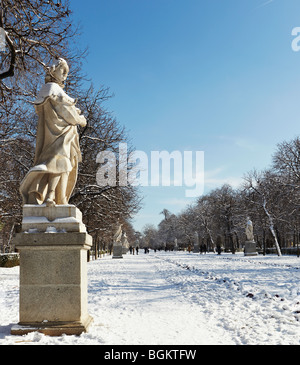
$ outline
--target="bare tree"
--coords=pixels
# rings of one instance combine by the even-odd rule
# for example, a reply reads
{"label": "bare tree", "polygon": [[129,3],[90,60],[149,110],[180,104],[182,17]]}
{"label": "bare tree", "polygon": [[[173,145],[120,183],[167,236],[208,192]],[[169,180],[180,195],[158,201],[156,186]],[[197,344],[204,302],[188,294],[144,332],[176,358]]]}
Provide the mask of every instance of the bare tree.
{"label": "bare tree", "polygon": [[159,249],[160,247],[158,243],[157,234],[158,233],[156,228],[151,224],[147,224],[147,225],[143,227],[142,234],[142,246],[145,248]]}
{"label": "bare tree", "polygon": [[300,138],[296,136],[296,138],[290,141],[289,142],[285,141],[277,145],[277,150],[273,156],[273,167],[276,172],[282,175],[282,176],[286,182],[292,183],[300,185]]}
{"label": "bare tree", "polygon": [[275,176],[271,176],[271,172],[267,170],[261,173],[254,170],[245,176],[245,184],[244,188],[249,192],[252,193],[248,195],[249,202],[257,205],[262,208],[265,214],[268,219],[269,224],[269,228],[274,240],[278,256],[281,256],[281,252],[277,237],[274,226],[274,215],[271,210],[272,204],[274,206],[276,195],[278,199],[278,191],[275,191],[274,186]]}
{"label": "bare tree", "polygon": [[217,226],[218,224],[220,234],[224,234],[225,248],[230,250],[234,254],[236,250],[236,245],[234,241],[234,230],[238,213],[237,192],[228,184],[224,184],[221,188],[214,190],[210,195],[210,200],[213,213],[218,221]]}
{"label": "bare tree", "polygon": [[71,23],[69,1],[37,0],[1,0],[0,19],[0,27],[4,29],[7,48],[2,57],[0,65],[1,66],[0,81],[14,76],[17,78],[31,75],[36,75],[37,70],[40,70],[40,66],[46,67],[49,60],[60,56],[64,53],[69,40],[73,37],[76,32]]}
{"label": "bare tree", "polygon": [[205,195],[205,196],[200,197],[197,202],[197,206],[195,207],[197,218],[199,218],[201,224],[204,229],[204,231],[208,237],[210,242],[211,247],[214,251],[215,249],[215,244],[213,236],[213,231],[214,217],[212,213],[212,208],[209,195]]}
{"label": "bare tree", "polygon": [[119,183],[119,177],[116,173],[117,180],[115,186],[99,186],[96,181],[96,174],[98,169],[97,156],[99,152],[108,150],[118,155],[120,143],[127,143],[128,147],[128,154],[132,150],[126,130],[116,120],[104,107],[104,102],[111,97],[107,88],[95,90],[92,85],[87,90],[81,90],[79,96],[79,106],[85,116],[87,121],[87,125],[79,130],[81,152],[83,157],[83,162],[79,167],[77,184],[69,202],[76,205],[83,213],[84,220],[90,233],[104,245],[108,245],[112,243],[112,227],[118,218],[127,228],[128,236],[132,233],[130,227],[130,221],[138,211],[140,209],[141,199],[139,195],[138,188],[130,185],[122,186]]}

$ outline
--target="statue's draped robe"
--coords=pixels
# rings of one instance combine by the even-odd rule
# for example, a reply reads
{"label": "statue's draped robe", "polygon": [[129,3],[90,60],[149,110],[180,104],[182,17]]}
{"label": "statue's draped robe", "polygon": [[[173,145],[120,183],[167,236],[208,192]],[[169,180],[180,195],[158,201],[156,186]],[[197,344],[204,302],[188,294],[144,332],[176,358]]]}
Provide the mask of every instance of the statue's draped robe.
{"label": "statue's draped robe", "polygon": [[117,228],[114,235],[114,242],[119,242],[121,241],[122,233],[122,226],[120,223],[117,227]]}
{"label": "statue's draped robe", "polygon": [[249,220],[247,223],[246,229],[246,233],[247,241],[254,241],[253,228],[252,222]]}
{"label": "statue's draped robe", "polygon": [[[76,101],[68,96],[58,84],[54,83],[47,83],[42,88],[35,102],[35,108],[38,116],[38,120],[34,166],[29,171],[23,180],[20,187],[20,191],[22,195],[24,204],[28,204],[29,193],[36,193],[39,204],[43,203],[47,192],[48,180],[49,174],[56,174],[69,173],[66,195],[68,201],[75,186],[77,178],[78,164],[82,159],[79,144],[79,139],[76,125],[81,123],[84,117],[79,115],[78,110],[75,106]],[[62,203],[57,192],[61,188],[59,183],[56,188],[55,200],[57,205]]]}

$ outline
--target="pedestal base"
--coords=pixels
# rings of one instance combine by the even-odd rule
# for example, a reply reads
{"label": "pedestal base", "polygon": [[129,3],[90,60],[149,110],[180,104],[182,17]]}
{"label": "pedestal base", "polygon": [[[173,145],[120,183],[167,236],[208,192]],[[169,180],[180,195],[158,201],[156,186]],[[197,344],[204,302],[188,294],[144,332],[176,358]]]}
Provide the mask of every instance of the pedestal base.
{"label": "pedestal base", "polygon": [[111,258],[116,259],[121,259],[123,258],[122,253],[123,249],[121,245],[114,245],[113,248],[113,257]]}
{"label": "pedestal base", "polygon": [[89,326],[93,320],[93,318],[89,316],[85,321],[81,322],[55,322],[35,323],[22,325],[20,322],[18,325],[14,325],[11,330],[11,334],[14,335],[22,336],[32,332],[38,332],[48,336],[52,336],[73,335],[79,335],[83,333],[88,331]]}
{"label": "pedestal base", "polygon": [[79,223],[71,227],[73,232],[58,233],[57,229],[52,233],[40,232],[41,227],[38,223],[33,233],[29,233],[23,227],[27,228],[26,221],[38,221],[38,217],[51,211],[44,207],[24,206],[23,213],[25,217],[29,210],[37,216],[23,220],[22,228],[24,233],[17,234],[14,241],[20,255],[20,287],[19,324],[13,327],[11,331],[13,335],[25,334],[31,332],[36,331],[53,336],[58,336],[63,334],[78,335],[86,331],[92,319],[88,314],[87,305],[87,251],[92,247],[92,237],[86,233],[82,226],[78,209],[68,206],[52,207],[52,218],[58,216],[62,219],[67,221],[76,213]]}
{"label": "pedestal base", "polygon": [[196,245],[195,244],[193,251],[193,253],[200,253],[200,246]]}
{"label": "pedestal base", "polygon": [[244,252],[244,256],[256,256],[259,254],[256,251],[256,243],[252,241],[246,241],[245,244]]}

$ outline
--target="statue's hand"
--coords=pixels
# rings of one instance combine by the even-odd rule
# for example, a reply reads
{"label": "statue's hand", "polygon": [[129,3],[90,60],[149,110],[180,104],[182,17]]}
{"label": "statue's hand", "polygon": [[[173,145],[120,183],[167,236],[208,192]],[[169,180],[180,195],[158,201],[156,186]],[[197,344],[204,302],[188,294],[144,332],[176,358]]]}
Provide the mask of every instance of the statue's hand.
{"label": "statue's hand", "polygon": [[81,127],[85,127],[87,124],[86,120],[84,116],[81,116],[80,119],[80,123],[79,123]]}

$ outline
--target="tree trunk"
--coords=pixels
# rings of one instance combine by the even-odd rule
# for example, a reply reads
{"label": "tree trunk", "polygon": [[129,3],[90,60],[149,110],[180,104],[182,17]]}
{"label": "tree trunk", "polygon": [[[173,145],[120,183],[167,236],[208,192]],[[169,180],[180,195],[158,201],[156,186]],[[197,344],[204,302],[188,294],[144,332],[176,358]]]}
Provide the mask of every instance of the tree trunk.
{"label": "tree trunk", "polygon": [[269,224],[270,224],[269,228],[273,237],[275,242],[275,246],[277,251],[278,256],[282,256],[280,248],[276,235],[274,228],[273,219],[268,211],[266,207],[266,201],[264,201],[263,206],[265,212],[269,220]]}
{"label": "tree trunk", "polygon": [[267,255],[266,254],[266,242],[265,229],[263,229],[263,256]]}

